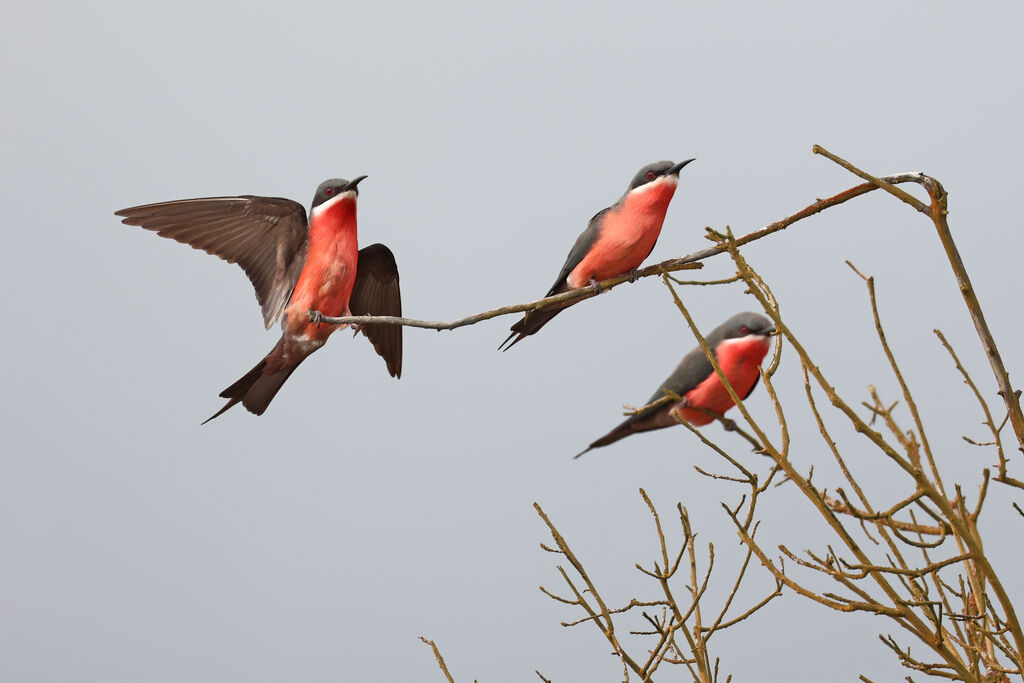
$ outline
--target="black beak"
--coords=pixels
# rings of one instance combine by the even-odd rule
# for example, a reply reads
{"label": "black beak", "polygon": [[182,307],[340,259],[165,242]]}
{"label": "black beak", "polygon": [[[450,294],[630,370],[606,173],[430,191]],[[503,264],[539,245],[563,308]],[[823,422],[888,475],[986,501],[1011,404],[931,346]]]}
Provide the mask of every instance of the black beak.
{"label": "black beak", "polygon": [[682,168],[696,159],[693,158],[679,163],[671,167],[666,173],[666,175],[678,175]]}
{"label": "black beak", "polygon": [[356,189],[357,185],[363,180],[369,176],[363,175],[348,182],[348,183],[345,187],[345,191]]}

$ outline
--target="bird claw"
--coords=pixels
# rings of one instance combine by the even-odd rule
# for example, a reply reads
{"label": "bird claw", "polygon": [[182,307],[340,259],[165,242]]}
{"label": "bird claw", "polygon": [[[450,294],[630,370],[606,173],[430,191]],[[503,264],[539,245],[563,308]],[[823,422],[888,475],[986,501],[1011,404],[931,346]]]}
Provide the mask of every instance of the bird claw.
{"label": "bird claw", "polygon": [[318,310],[316,311],[307,311],[307,315],[311,323],[317,325],[318,329],[323,320],[323,314]]}
{"label": "bird claw", "polygon": [[729,431],[731,432],[737,430],[737,426],[734,420],[730,419],[725,419],[723,423],[723,427],[725,431]]}
{"label": "bird claw", "polygon": [[592,278],[589,283],[593,289],[594,294],[601,294],[602,288],[600,284],[597,280]]}
{"label": "bird claw", "polygon": [[632,268],[629,272],[629,277],[628,281],[631,283],[635,283],[639,277],[639,272],[637,268]]}

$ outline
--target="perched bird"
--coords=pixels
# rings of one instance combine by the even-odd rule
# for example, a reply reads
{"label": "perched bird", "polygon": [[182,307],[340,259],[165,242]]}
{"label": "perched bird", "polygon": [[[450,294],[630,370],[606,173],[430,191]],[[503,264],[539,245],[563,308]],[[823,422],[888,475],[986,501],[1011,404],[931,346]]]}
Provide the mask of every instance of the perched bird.
{"label": "perched bird", "polygon": [[[634,433],[664,428],[678,424],[678,417],[695,426],[703,426],[714,419],[697,408],[722,415],[734,405],[731,397],[699,345],[685,355],[675,370],[662,384],[649,400],[648,405],[664,399],[668,390],[683,398],[681,401],[663,401],[633,415],[574,457],[579,457],[590,450],[608,445]],[[706,338],[709,348],[713,350],[716,360],[738,396],[744,400],[755,387],[759,377],[759,368],[771,345],[770,338],[775,332],[773,323],[762,315],[747,312],[735,315],[711,332]]]}
{"label": "perched bird", "polygon": [[[289,199],[246,195],[178,200],[117,210],[124,224],[139,226],[242,266],[254,287],[267,329],[281,318],[282,336],[274,347],[256,366],[219,395],[229,401],[204,424],[240,402],[251,413],[261,415],[289,376],[306,357],[321,347],[332,333],[345,326],[310,322],[306,311],[317,310],[326,315],[402,315],[398,271],[392,252],[380,243],[358,250],[356,208],[359,183],[368,176],[359,176],[353,180],[331,179],[320,184],[313,199],[308,222],[303,205]],[[366,325],[358,328],[371,342],[393,377],[401,377],[402,331],[400,326]]]}
{"label": "perched bird", "polygon": [[[680,170],[695,159],[691,159],[677,164],[666,160],[644,166],[632,179],[626,191],[615,204],[600,211],[592,217],[586,229],[580,234],[568,255],[554,283],[545,296],[550,296],[589,285],[600,291],[598,283],[603,280],[629,273],[635,277],[636,270],[651,252],[660,234],[668,206],[676,190]],[[511,327],[511,334],[498,349],[507,350],[526,337],[535,333],[563,309],[564,305],[531,311]]]}

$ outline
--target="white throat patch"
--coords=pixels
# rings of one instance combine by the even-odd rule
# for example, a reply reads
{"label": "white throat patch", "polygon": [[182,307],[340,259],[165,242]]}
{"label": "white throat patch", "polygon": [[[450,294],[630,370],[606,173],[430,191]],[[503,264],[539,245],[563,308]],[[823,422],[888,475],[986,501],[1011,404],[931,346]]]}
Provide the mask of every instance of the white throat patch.
{"label": "white throat patch", "polygon": [[646,192],[656,187],[660,187],[665,184],[671,184],[673,187],[678,185],[679,179],[677,175],[665,175],[651,181],[631,190],[628,194],[638,194]]}
{"label": "white throat patch", "polygon": [[353,189],[346,191],[334,196],[326,201],[318,205],[312,209],[311,214],[314,216],[328,210],[332,207],[344,200],[356,200],[356,191]]}
{"label": "white throat patch", "polygon": [[749,334],[742,337],[727,339],[720,343],[720,346],[730,346],[740,344],[746,344],[755,341],[759,341],[766,345],[770,344],[770,337],[757,334]]}

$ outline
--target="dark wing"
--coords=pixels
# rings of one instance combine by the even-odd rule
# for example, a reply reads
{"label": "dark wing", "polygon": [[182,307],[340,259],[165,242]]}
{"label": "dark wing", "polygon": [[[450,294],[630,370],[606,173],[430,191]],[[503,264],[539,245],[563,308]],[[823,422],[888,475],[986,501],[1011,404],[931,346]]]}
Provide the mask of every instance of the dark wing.
{"label": "dark wing", "polygon": [[662,395],[657,402],[652,401],[650,406],[636,414],[631,416],[600,438],[591,443],[587,448],[573,457],[578,458],[592,449],[606,446],[634,433],[659,429],[675,425],[677,421],[670,411],[677,404]]}
{"label": "dark wing", "polygon": [[[671,414],[671,409],[676,405],[674,401],[666,399],[665,389],[669,390],[682,397],[713,373],[713,368],[699,346],[686,354],[673,372],[647,401],[647,408],[629,417],[604,436],[590,444],[588,448],[573,457],[577,458],[592,449],[608,445],[634,433],[667,427],[677,424],[676,420]],[[717,336],[710,336],[706,339],[712,347],[717,346],[720,340]]]}
{"label": "dark wing", "polygon": [[[352,315],[380,315],[401,317],[402,311],[398,269],[392,252],[384,245],[377,243],[359,250],[356,272],[356,277],[349,304]],[[402,325],[367,324],[360,329],[373,345],[376,351],[385,361],[391,376],[400,378],[402,361]]]}
{"label": "dark wing", "polygon": [[[664,390],[669,390],[682,397],[714,372],[712,365],[699,346],[686,354],[673,372],[659,387],[647,402],[651,403],[665,396]],[[709,343],[714,340],[708,339]]]}
{"label": "dark wing", "polygon": [[755,377],[750,389],[744,394],[740,396],[740,399],[745,400],[749,397],[752,392],[757,385],[760,377],[760,375]]}
{"label": "dark wing", "polygon": [[[570,290],[566,282],[569,274],[583,259],[597,240],[600,234],[601,218],[613,207],[608,207],[594,215],[586,228],[578,237],[569,253],[555,282],[544,296],[547,297]],[[576,301],[559,306],[555,306],[529,312],[510,328],[511,333],[498,348],[506,351],[523,339],[535,333],[563,309]]]}
{"label": "dark wing", "polygon": [[587,227],[578,237],[569,253],[555,282],[545,296],[550,296],[557,293],[566,280],[569,274],[583,259],[593,246],[600,235],[600,229],[603,217],[612,207],[608,207],[595,214],[589,222]]}
{"label": "dark wing", "polygon": [[136,225],[240,265],[252,283],[268,329],[278,319],[289,300],[305,261],[308,238],[308,226],[304,207],[293,200],[245,195],[236,197],[222,197],[191,199],[151,204],[123,209],[115,212],[126,225]]}

